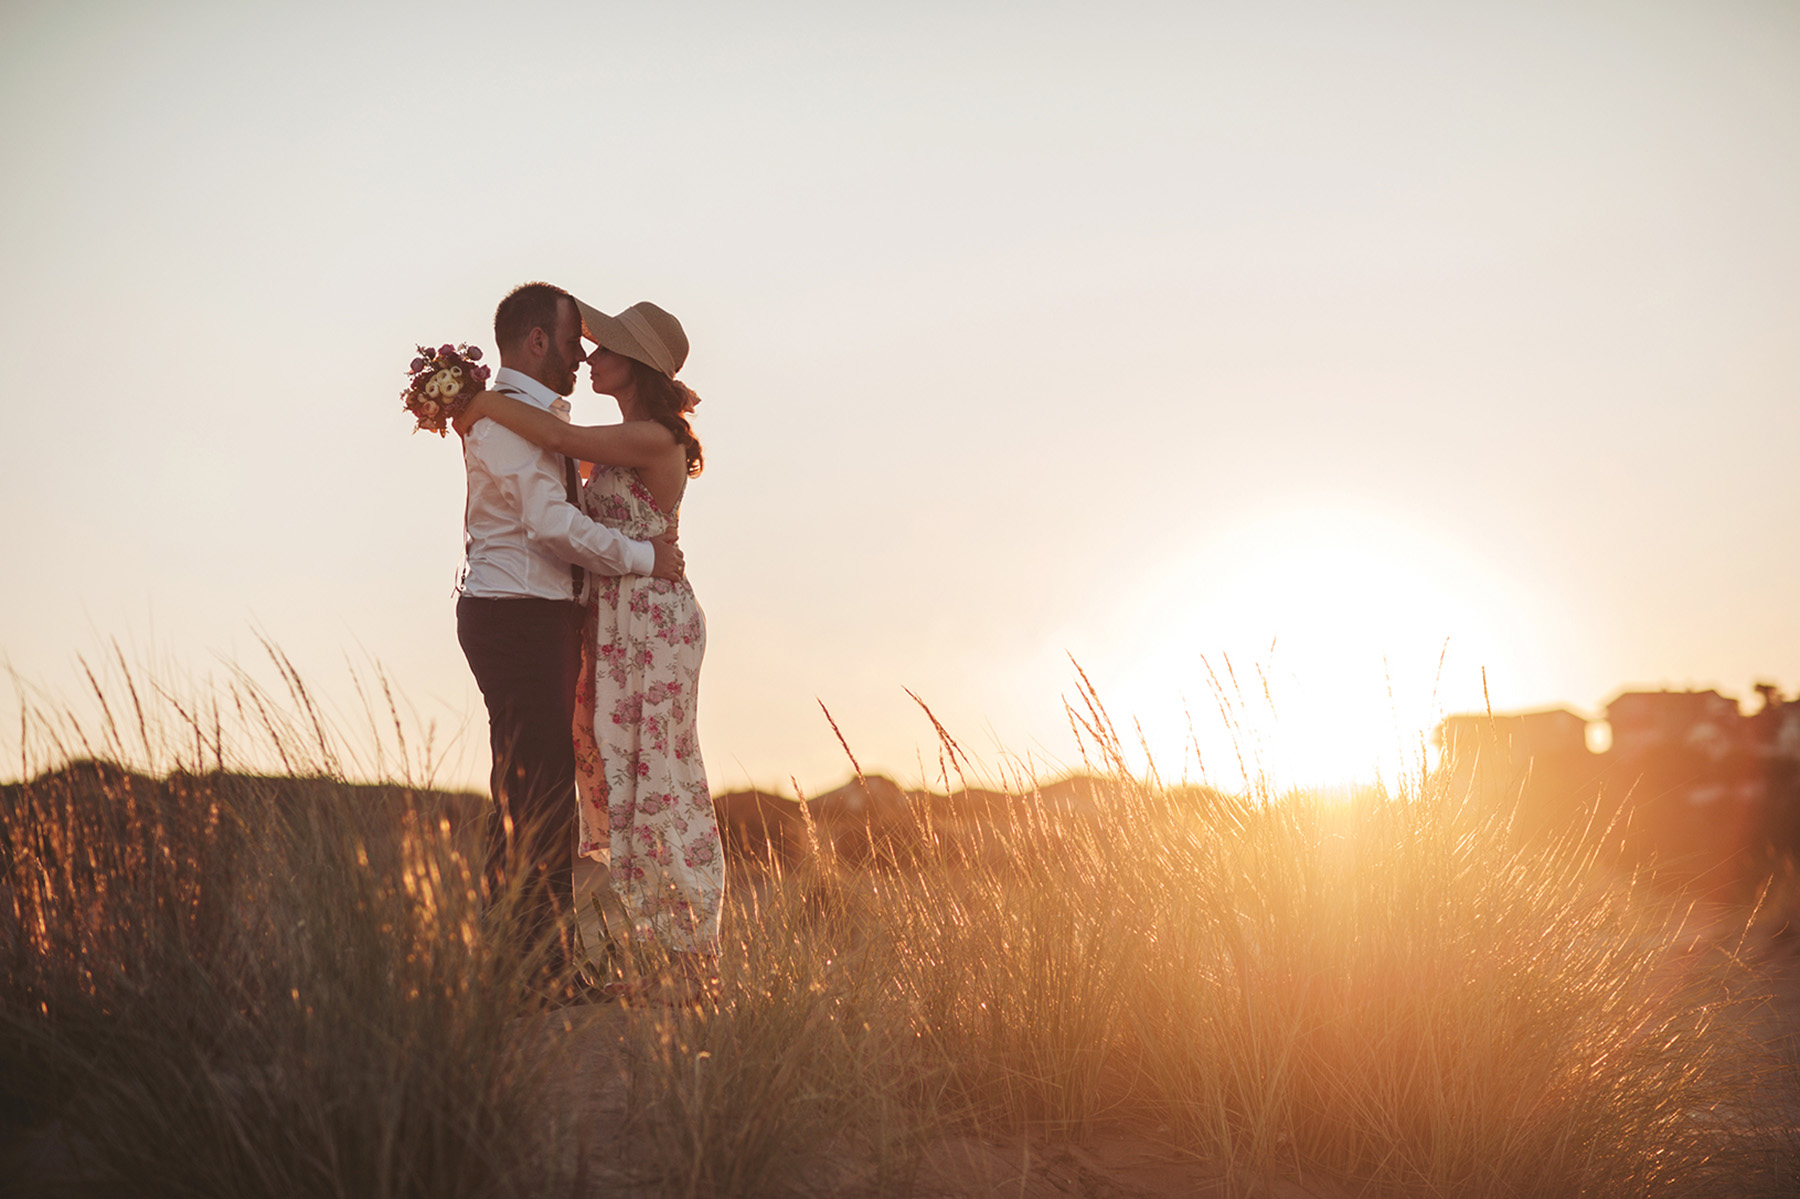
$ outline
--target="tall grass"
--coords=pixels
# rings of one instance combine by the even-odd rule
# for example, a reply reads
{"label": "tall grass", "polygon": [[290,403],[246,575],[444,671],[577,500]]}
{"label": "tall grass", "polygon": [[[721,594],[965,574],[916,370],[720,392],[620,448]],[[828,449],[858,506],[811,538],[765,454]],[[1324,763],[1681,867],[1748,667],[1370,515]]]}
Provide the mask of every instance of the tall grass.
{"label": "tall grass", "polygon": [[1709,938],[1677,906],[1602,865],[1601,841],[1525,844],[1500,812],[1483,808],[1430,773],[1338,803],[1299,794],[1233,796],[1133,779],[1097,703],[1092,726],[1113,770],[1096,812],[1050,804],[1022,779],[1011,819],[958,844],[923,821],[902,855],[869,846],[875,869],[847,874],[823,856],[736,894],[724,997],[714,1009],[640,1016],[639,1115],[670,1194],[763,1194],[774,1178],[805,1179],[799,1163],[840,1162],[829,1185],[885,1188],[914,1178],[933,1139],[957,1135],[1020,1137],[1039,1145],[1139,1137],[1208,1163],[1228,1190],[1245,1192],[1269,1177],[1327,1178],[1357,1193],[1477,1196],[1690,1196],[1791,1194],[1798,1184],[1790,1072],[1755,1031],[1756,974],[1730,938]]}
{"label": "tall grass", "polygon": [[[1707,938],[1671,904],[1603,867],[1592,843],[1524,844],[1497,813],[1428,773],[1345,802],[1166,785],[1132,775],[1097,702],[1086,726],[1107,776],[1092,809],[1054,800],[1021,776],[981,823],[920,813],[899,844],[873,835],[852,869],[818,836],[803,860],[733,876],[717,1003],[603,1009],[577,1020],[534,1018],[520,999],[532,962],[487,934],[455,805],[415,787],[361,787],[284,740],[299,780],[223,774],[223,737],[200,738],[213,770],[186,763],[156,779],[102,766],[47,773],[7,796],[4,847],[0,1075],[13,1124],[67,1132],[91,1170],[121,1193],[388,1195],[908,1193],[976,1189],[932,1150],[949,1138],[1000,1137],[1041,1147],[1134,1138],[1195,1161],[1239,1194],[1275,1177],[1325,1178],[1355,1194],[1484,1196],[1705,1196],[1790,1194],[1798,1181],[1787,1074],[1743,1010],[1758,981],[1731,938]],[[262,696],[262,726],[332,745],[326,723]]]}
{"label": "tall grass", "polygon": [[[327,771],[328,725],[315,709],[281,710],[267,693],[239,694],[292,766],[311,777],[267,777],[179,768],[160,779],[85,760],[6,789],[0,850],[0,951],[7,979],[0,995],[0,1089],[14,1133],[58,1142],[74,1176],[119,1195],[413,1196],[538,1194],[566,1168],[557,1122],[535,1106],[545,1047],[517,1019],[535,960],[531,949],[497,944],[487,933],[462,810],[450,797],[397,786],[355,786]],[[150,711],[134,702],[139,746],[158,751]],[[25,1176],[14,1184],[51,1186],[57,1179]],[[117,746],[116,727],[98,735]]]}

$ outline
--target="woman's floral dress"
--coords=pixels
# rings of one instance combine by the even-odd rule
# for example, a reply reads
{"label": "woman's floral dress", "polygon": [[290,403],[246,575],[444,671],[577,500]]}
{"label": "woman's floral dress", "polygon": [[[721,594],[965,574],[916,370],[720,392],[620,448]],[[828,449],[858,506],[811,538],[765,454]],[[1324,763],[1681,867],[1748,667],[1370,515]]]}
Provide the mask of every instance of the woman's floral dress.
{"label": "woman's floral dress", "polygon": [[[593,578],[594,614],[587,624],[575,725],[581,852],[609,864],[613,885],[633,921],[635,933],[675,951],[717,953],[724,878],[720,836],[696,733],[697,683],[705,645],[705,621],[689,582],[627,576]],[[631,468],[597,465],[583,492],[583,508],[594,519],[639,541],[657,536],[673,524]]]}

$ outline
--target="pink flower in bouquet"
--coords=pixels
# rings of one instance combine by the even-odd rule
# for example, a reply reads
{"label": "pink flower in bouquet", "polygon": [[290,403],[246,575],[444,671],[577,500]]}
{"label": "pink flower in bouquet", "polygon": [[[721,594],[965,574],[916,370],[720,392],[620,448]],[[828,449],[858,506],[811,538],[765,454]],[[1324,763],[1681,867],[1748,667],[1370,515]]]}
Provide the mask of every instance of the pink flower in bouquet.
{"label": "pink flower in bouquet", "polygon": [[468,360],[472,362],[479,361],[482,356],[482,352],[478,346],[470,346],[466,356]]}
{"label": "pink flower in bouquet", "polygon": [[403,405],[416,419],[416,429],[445,435],[449,428],[449,418],[464,407],[473,393],[480,390],[489,372],[487,366],[476,366],[473,361],[481,355],[473,346],[445,343],[437,348],[424,344],[416,344],[417,355],[409,366],[410,383],[402,392]]}

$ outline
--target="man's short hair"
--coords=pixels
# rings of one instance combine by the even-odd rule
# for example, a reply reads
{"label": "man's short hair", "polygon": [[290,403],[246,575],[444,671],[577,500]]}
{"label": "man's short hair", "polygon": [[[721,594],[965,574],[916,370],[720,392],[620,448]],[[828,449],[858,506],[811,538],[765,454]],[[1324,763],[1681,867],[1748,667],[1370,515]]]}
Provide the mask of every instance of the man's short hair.
{"label": "man's short hair", "polygon": [[520,346],[533,328],[542,328],[552,339],[556,335],[559,308],[563,298],[573,299],[563,288],[543,282],[529,282],[514,289],[497,306],[494,318],[494,335],[497,348],[503,351]]}

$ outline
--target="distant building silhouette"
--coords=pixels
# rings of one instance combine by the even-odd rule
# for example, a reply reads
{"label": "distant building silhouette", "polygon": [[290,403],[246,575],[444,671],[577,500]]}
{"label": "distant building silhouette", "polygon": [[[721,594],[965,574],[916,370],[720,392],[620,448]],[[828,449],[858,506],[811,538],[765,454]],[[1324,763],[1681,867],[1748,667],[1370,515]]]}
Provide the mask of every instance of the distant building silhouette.
{"label": "distant building silhouette", "polygon": [[1565,708],[1514,714],[1454,715],[1441,722],[1436,737],[1450,781],[1490,802],[1517,803],[1520,830],[1527,835],[1568,833],[1578,824],[1617,825],[1623,847],[1636,861],[1656,863],[1668,878],[1729,890],[1800,861],[1800,697],[1785,700],[1776,685],[1761,683],[1759,709],[1746,716],[1737,700],[1714,691],[1624,691],[1606,705],[1604,725],[1611,741],[1602,752],[1590,751],[1590,721]]}
{"label": "distant building silhouette", "polygon": [[1437,741],[1448,756],[1460,762],[1473,757],[1476,752],[1503,754],[1509,763],[1522,765],[1534,758],[1587,752],[1588,720],[1566,707],[1515,714],[1450,716],[1440,726]]}
{"label": "distant building silhouette", "polygon": [[1693,750],[1716,762],[1736,751],[1742,722],[1739,704],[1714,690],[1677,692],[1625,692],[1606,706],[1606,720],[1612,734],[1612,750],[1622,762],[1637,761],[1654,754],[1677,749]]}

